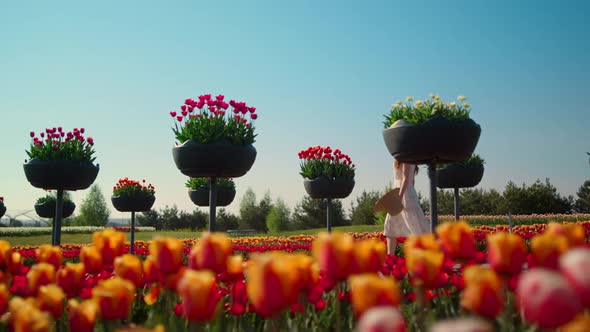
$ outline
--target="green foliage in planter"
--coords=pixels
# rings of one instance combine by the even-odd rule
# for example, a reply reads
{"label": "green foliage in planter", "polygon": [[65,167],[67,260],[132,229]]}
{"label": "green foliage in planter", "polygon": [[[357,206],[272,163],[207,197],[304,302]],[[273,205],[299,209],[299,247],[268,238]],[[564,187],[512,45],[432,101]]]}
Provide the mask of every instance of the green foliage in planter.
{"label": "green foliage in planter", "polygon": [[[38,205],[44,204],[44,203],[48,202],[51,204],[56,204],[57,199],[56,194],[46,194],[48,195],[38,198],[35,204]],[[72,202],[70,196],[69,192],[64,192],[63,199],[64,203],[68,202]]]}
{"label": "green foliage in planter", "polygon": [[[209,178],[203,177],[198,178],[190,178],[185,184],[186,187],[192,190],[197,190],[200,188],[210,188],[209,182]],[[232,179],[226,178],[218,178],[216,182],[216,187],[218,188],[231,189],[235,189],[235,183]]]}
{"label": "green foliage in planter", "polygon": [[[467,168],[474,168],[483,166],[485,164],[485,160],[479,155],[474,153],[467,160],[463,162],[455,163],[456,164],[463,166]],[[437,164],[437,169],[442,169],[449,165],[447,164]]]}

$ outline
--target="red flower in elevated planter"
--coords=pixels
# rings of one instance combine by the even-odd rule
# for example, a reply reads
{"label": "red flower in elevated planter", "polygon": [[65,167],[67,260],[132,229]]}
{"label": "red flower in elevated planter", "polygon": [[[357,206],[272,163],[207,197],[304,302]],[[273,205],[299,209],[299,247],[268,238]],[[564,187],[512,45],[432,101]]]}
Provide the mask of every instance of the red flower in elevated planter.
{"label": "red flower in elevated planter", "polygon": [[299,152],[298,156],[301,161],[301,169],[300,173],[304,178],[313,179],[320,177],[333,178],[350,177],[354,177],[355,173],[355,166],[352,162],[350,157],[339,149],[332,150],[329,146],[325,147],[317,146],[315,147],[310,147]]}
{"label": "red flower in elevated planter", "polygon": [[142,192],[148,195],[155,195],[155,187],[151,184],[145,184],[145,180],[142,180],[142,182],[135,180],[130,180],[127,176],[123,179],[119,179],[117,183],[113,188],[113,195],[118,196],[122,194],[126,194],[132,196],[140,192]]}

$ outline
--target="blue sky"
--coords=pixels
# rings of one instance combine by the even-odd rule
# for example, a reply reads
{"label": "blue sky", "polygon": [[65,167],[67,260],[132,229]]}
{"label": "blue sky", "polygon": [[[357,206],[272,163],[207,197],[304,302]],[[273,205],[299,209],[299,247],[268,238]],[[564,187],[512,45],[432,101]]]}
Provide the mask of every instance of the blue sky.
{"label": "blue sky", "polygon": [[[340,1],[187,1],[183,2],[105,1],[91,3],[33,1],[0,3],[0,149],[2,156],[0,191],[9,209],[30,209],[42,191],[29,185],[22,169],[30,131],[61,125],[65,128],[82,127],[96,140],[97,160],[101,166],[97,182],[109,198],[110,189],[120,177],[146,178],[157,187],[156,207],[175,204],[182,209],[194,209],[184,187],[185,179],[175,167],[170,153],[174,142],[169,111],[177,109],[184,99],[205,93],[222,94],[257,107],[258,157],[250,173],[237,180],[238,196],[230,210],[236,212],[241,194],[250,186],[260,197],[268,190],[292,206],[305,195],[296,152],[309,146],[328,145],[348,153],[358,167],[353,198],[363,190],[382,189],[391,179],[391,159],[382,141],[382,119],[391,104],[409,95],[421,99],[434,92],[446,100],[465,94],[473,108],[472,116],[483,128],[477,151],[486,159],[486,171],[481,187],[502,189],[508,180],[530,183],[536,179],[549,177],[562,193],[573,194],[590,174],[586,151],[590,151],[590,116],[586,100],[590,84],[590,24],[586,17],[590,6],[583,1],[542,4],[538,2],[415,1],[410,4],[393,1],[344,2]],[[425,170],[417,179],[418,190],[427,193],[427,178]],[[73,193],[74,201],[80,203],[86,191]],[[113,211],[112,217],[127,216]]]}

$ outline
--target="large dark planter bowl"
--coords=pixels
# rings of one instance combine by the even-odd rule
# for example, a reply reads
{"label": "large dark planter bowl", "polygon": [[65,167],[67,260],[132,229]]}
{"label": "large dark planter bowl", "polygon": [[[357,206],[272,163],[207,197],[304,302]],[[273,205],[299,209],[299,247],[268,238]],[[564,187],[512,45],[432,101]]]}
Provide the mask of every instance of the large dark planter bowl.
{"label": "large dark planter bowl", "polygon": [[402,121],[397,122],[394,126],[383,131],[383,138],[389,152],[400,162],[415,164],[424,164],[432,162],[443,163],[461,162],[467,160],[474,151],[479,139],[481,132],[481,127],[471,119],[459,122],[449,120],[442,117],[435,117],[423,123],[415,125]]}
{"label": "large dark planter bowl", "polygon": [[44,189],[61,189],[71,191],[79,190],[88,188],[95,180],[99,171],[99,166],[87,161],[51,160],[41,160],[33,158],[23,165],[27,179],[34,187]]}
{"label": "large dark planter bowl", "polygon": [[0,217],[1,219],[4,215],[7,209],[6,208],[3,204],[1,207],[0,205]]}
{"label": "large dark planter bowl", "polygon": [[316,199],[327,198],[334,199],[345,198],[351,194],[355,184],[354,178],[339,178],[335,179],[321,178],[317,178],[313,180],[307,179],[304,180],[304,186],[306,191],[311,197]]}
{"label": "large dark planter bowl", "polygon": [[111,197],[111,201],[116,210],[123,212],[134,212],[149,211],[152,207],[155,201],[155,195],[138,194],[133,196],[126,195],[114,196]]}
{"label": "large dark planter bowl", "polygon": [[178,169],[185,175],[192,177],[238,177],[242,176],[248,172],[254,163],[257,153],[253,145],[232,145],[228,143],[221,143],[201,144],[191,140],[173,148],[173,158]]}
{"label": "large dark planter bowl", "polygon": [[[37,214],[42,218],[54,218],[56,211],[56,201],[50,201],[39,204],[35,204],[34,207]],[[72,215],[75,209],[76,205],[71,201],[64,201],[62,211],[62,218],[66,218]]]}
{"label": "large dark planter bowl", "polygon": [[477,186],[483,177],[484,169],[483,165],[476,167],[469,167],[459,164],[451,164],[441,169],[437,170],[437,188],[468,188]]}
{"label": "large dark planter bowl", "polygon": [[[201,187],[196,190],[190,190],[188,191],[191,201],[198,206],[209,206],[209,187]],[[222,188],[216,187],[216,206],[226,206],[230,204],[234,199],[236,194],[236,189]]]}

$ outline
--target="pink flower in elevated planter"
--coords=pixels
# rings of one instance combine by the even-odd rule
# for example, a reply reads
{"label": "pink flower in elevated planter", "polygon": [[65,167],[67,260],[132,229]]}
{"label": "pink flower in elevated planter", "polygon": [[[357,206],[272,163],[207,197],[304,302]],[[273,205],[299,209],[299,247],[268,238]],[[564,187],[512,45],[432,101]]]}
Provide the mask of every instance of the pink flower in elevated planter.
{"label": "pink flower in elevated planter", "polygon": [[94,152],[94,139],[91,137],[84,137],[84,128],[79,129],[75,128],[70,132],[64,132],[62,127],[57,128],[46,128],[44,132],[40,132],[37,138],[34,131],[29,132],[32,139],[30,147],[27,153],[30,159],[36,158],[40,160],[62,160],[85,161],[93,162],[95,158],[93,156]]}
{"label": "pink flower in elevated planter", "polygon": [[[173,130],[179,145],[190,140],[203,144],[222,142],[228,142],[234,145],[242,145],[254,143],[256,137],[255,133],[254,122],[259,116],[255,114],[256,108],[248,106],[245,102],[239,102],[231,99],[229,103],[225,102],[225,96],[220,94],[212,98],[211,94],[199,95],[198,101],[189,98],[184,101],[184,105],[180,106],[181,114],[173,111],[168,114],[176,120]],[[245,115],[250,113],[250,119],[247,119]],[[227,110],[231,107],[231,111]]]}

